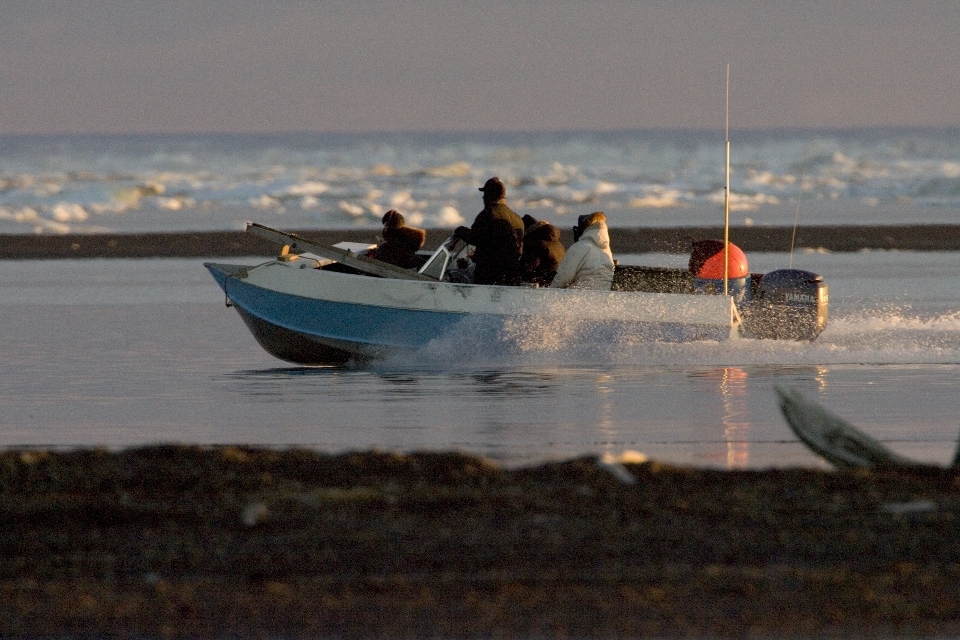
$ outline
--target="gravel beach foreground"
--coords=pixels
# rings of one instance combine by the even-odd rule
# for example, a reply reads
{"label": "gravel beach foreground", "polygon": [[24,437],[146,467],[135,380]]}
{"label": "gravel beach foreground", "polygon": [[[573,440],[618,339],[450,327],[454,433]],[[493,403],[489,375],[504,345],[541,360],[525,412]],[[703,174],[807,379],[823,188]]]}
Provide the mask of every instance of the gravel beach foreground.
{"label": "gravel beach foreground", "polygon": [[0,634],[4,637],[338,637],[429,638],[943,636],[960,634],[960,473],[943,469],[859,472],[808,470],[725,471],[672,467],[655,463],[608,465],[590,457],[511,470],[465,454],[363,452],[329,455],[312,451],[219,447],[159,446],[118,451],[7,451],[0,454],[0,507],[2,514],[0,581]]}

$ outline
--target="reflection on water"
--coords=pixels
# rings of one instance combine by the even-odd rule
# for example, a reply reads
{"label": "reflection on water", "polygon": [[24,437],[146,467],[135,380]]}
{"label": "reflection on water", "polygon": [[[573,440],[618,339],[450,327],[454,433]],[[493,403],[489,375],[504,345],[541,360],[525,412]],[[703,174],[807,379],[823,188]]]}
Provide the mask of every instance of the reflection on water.
{"label": "reflection on water", "polygon": [[730,469],[746,467],[749,460],[749,452],[747,439],[750,426],[746,404],[747,391],[746,386],[747,372],[739,368],[724,368],[720,380],[720,393],[723,409],[722,420],[724,427],[724,437],[727,443],[726,467]]}
{"label": "reflection on water", "polygon": [[[0,445],[125,446],[158,442],[223,443],[309,446],[331,451],[378,448],[393,450],[464,450],[511,465],[632,449],[666,462],[734,468],[756,468],[822,464],[790,432],[777,408],[773,384],[792,385],[906,456],[942,463],[952,456],[960,410],[960,320],[955,299],[956,254],[934,257],[879,252],[871,255],[816,256],[831,285],[831,325],[814,344],[764,341],[683,344],[621,343],[604,350],[544,345],[525,334],[517,353],[488,355],[481,344],[459,340],[432,345],[435,351],[406,363],[387,362],[366,368],[289,368],[261,350],[198,263],[147,261],[59,262],[6,271],[0,313]],[[52,284],[41,299],[28,295],[37,273]],[[165,281],[180,282],[176,291],[154,286],[159,273]],[[897,308],[881,312],[880,298],[894,300]],[[901,288],[902,275],[913,272],[918,275]],[[855,301],[873,296],[870,305]]]}
{"label": "reflection on water", "polygon": [[779,461],[771,458],[771,445],[792,447],[795,458],[809,455],[793,440],[778,411],[771,385],[785,380],[809,392],[827,389],[831,370],[824,366],[775,366],[713,367],[573,366],[498,368],[479,371],[441,371],[294,367],[236,371],[223,375],[230,381],[224,390],[249,412],[280,403],[314,429],[298,441],[335,449],[381,446],[388,448],[462,448],[511,465],[536,460],[571,457],[588,453],[617,455],[635,449],[655,458],[734,469],[776,465]]}
{"label": "reflection on water", "polygon": [[723,466],[728,469],[748,468],[750,453],[749,449],[750,415],[747,403],[748,387],[748,372],[740,367],[725,367],[725,368],[691,372],[690,377],[714,383],[719,403],[718,414],[722,430],[722,442],[724,449],[722,453],[718,453],[717,458],[723,461]]}
{"label": "reflection on water", "polygon": [[465,374],[457,374],[454,378],[461,378],[465,384],[462,388],[470,393],[477,392],[487,395],[506,397],[536,395],[547,393],[553,388],[556,381],[555,377],[548,372],[542,372],[499,370]]}
{"label": "reflection on water", "polygon": [[613,444],[617,437],[617,430],[615,422],[613,406],[615,399],[614,377],[605,373],[599,373],[589,381],[594,386],[597,402],[597,416],[596,427],[601,446],[602,453],[614,455],[621,452],[615,450]]}

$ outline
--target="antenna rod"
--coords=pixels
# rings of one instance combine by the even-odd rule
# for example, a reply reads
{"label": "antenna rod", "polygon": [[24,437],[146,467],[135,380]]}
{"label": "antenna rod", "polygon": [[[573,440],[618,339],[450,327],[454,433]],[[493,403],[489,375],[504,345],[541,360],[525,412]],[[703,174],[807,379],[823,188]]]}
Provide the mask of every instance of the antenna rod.
{"label": "antenna rod", "polygon": [[726,179],[725,190],[724,215],[724,273],[723,277],[724,289],[724,295],[729,295],[728,281],[729,259],[729,210],[730,188],[730,151],[729,128],[729,90],[730,66],[728,62],[726,69],[726,105],[725,128],[726,152],[725,175]]}

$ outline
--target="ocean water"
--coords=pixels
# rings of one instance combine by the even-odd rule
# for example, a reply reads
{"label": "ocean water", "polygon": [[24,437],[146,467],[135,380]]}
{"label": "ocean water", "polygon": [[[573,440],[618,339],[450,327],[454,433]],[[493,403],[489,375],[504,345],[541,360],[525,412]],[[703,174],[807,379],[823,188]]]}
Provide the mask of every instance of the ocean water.
{"label": "ocean water", "polygon": [[[477,188],[493,174],[507,183],[509,204],[519,212],[571,227],[579,214],[604,209],[612,227],[713,225],[723,223],[725,145],[723,131],[625,131],[511,134],[226,135],[0,136],[0,234],[168,231],[243,229],[247,219],[282,228],[377,228],[384,211],[397,208],[414,226],[450,227],[469,222],[482,206]],[[731,224],[738,225],[954,223],[960,221],[960,129],[874,129],[843,131],[731,131]]]}
{"label": "ocean water", "polygon": [[[868,251],[855,253],[759,253],[748,256],[754,272],[790,265],[820,272],[830,285],[831,317],[827,330],[813,343],[751,340],[681,344],[569,344],[559,347],[550,339],[528,341],[522,350],[469,349],[470,336],[445,336],[413,356],[357,368],[301,368],[274,359],[258,346],[198,259],[0,261],[0,446],[123,447],[162,442],[315,447],[322,450],[464,450],[512,466],[584,455],[636,451],[670,463],[725,468],[827,466],[795,439],[779,413],[773,386],[791,385],[905,455],[943,465],[952,458],[960,426],[960,253]],[[626,263],[682,265],[684,255],[618,256]]]}
{"label": "ocean water", "polygon": [[[558,344],[548,328],[528,333],[519,350],[472,349],[470,336],[444,336],[418,355],[361,368],[297,368],[276,360],[260,349],[202,266],[202,260],[0,261],[0,446],[127,446],[163,442],[301,445],[336,451],[352,449],[461,449],[511,465],[597,453],[635,450],[668,462],[734,468],[824,465],[796,440],[778,412],[773,385],[791,384],[904,454],[941,464],[952,457],[960,425],[960,253],[869,252],[749,255],[752,272],[790,266],[822,273],[830,287],[830,325],[814,343],[751,341],[683,344]],[[379,217],[389,208],[399,209],[415,226],[446,227],[469,222],[480,208],[478,187],[493,174],[505,179],[512,208],[568,227],[581,214],[602,208],[615,227],[704,225],[722,223],[724,141],[722,132],[631,131],[606,133],[317,135],[0,136],[0,234],[38,234],[242,229],[247,219],[282,228],[379,228]],[[960,130],[881,130],[731,132],[731,221],[734,225],[960,223]],[[682,267],[686,255],[617,256],[624,262]]]}

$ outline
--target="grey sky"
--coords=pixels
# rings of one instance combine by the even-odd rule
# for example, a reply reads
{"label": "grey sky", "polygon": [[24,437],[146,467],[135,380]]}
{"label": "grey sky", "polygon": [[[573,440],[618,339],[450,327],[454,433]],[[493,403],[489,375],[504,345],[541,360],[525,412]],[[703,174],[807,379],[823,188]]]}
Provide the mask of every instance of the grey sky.
{"label": "grey sky", "polygon": [[396,0],[0,0],[0,133],[236,131],[449,131],[723,127],[725,65],[731,64],[731,127],[960,126],[960,4],[955,0],[646,1]]}

